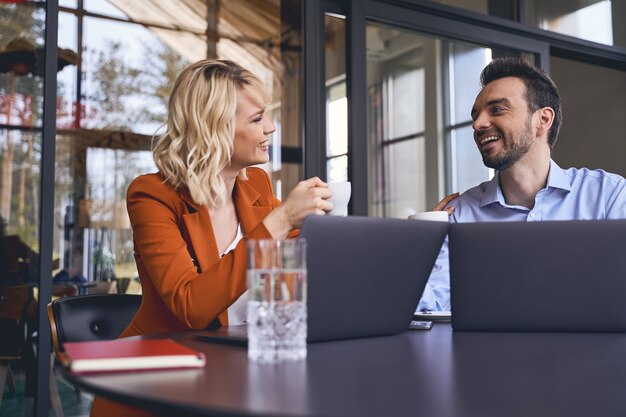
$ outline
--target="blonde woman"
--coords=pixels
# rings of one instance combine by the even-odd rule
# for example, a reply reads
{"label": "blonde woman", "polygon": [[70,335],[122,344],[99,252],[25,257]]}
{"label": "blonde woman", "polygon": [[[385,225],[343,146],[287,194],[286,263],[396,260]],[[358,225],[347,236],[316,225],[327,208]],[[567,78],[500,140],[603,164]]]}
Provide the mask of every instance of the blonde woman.
{"label": "blonde woman", "polygon": [[[316,177],[300,182],[282,203],[274,196],[269,178],[263,170],[251,166],[268,162],[269,135],[275,131],[275,127],[265,114],[266,93],[261,83],[252,73],[230,61],[204,60],[187,67],[176,80],[168,105],[167,130],[153,142],[153,156],[159,172],[138,177],[130,184],[127,195],[127,206],[133,230],[136,262],[142,286],[142,305],[122,336],[196,329],[240,323],[245,316],[246,266],[246,238],[283,238],[293,235],[308,214],[324,214],[332,209],[332,202],[325,200],[332,194],[325,183]],[[150,415],[144,412],[97,398],[91,416]]]}

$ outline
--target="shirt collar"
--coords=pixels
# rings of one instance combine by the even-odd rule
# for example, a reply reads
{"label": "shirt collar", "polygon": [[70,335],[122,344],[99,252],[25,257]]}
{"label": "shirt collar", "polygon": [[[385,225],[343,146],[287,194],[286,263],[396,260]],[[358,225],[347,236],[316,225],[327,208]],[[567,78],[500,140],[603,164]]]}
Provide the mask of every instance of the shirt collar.
{"label": "shirt collar", "polygon": [[[496,171],[495,176],[486,184],[485,191],[480,201],[480,208],[497,202],[504,206],[507,206],[501,189],[499,183],[499,171]],[[555,188],[567,191],[571,191],[571,186],[569,178],[563,170],[551,159],[550,162],[550,168],[548,176],[546,188]]]}
{"label": "shirt collar", "polygon": [[499,171],[496,171],[494,176],[486,185],[485,191],[480,201],[480,207],[483,207],[493,203],[500,202],[501,204],[505,204],[504,198],[501,190],[499,184]]}
{"label": "shirt collar", "polygon": [[550,162],[550,171],[548,177],[547,184],[546,188],[556,188],[561,189],[567,191],[571,191],[571,185],[570,180],[565,171],[558,166],[552,159]]}

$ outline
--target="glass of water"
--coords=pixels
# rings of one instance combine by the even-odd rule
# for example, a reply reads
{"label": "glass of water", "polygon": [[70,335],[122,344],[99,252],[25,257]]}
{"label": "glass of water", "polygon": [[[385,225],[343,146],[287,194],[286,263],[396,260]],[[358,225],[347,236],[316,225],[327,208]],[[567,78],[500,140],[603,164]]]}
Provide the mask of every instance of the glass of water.
{"label": "glass of water", "polygon": [[282,240],[262,239],[248,241],[248,278],[249,298],[247,310],[248,334],[248,356],[252,361],[273,363],[282,361],[299,360],[306,358],[307,313],[306,302],[306,242],[303,238]]}

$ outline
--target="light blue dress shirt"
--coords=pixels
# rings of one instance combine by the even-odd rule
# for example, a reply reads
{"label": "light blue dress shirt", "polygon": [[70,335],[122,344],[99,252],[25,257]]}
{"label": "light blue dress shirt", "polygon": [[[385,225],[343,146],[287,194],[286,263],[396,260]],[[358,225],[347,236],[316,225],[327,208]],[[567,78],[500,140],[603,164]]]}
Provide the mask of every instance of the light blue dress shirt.
{"label": "light blue dress shirt", "polygon": [[[522,206],[510,205],[506,203],[499,184],[499,173],[493,179],[468,190],[448,205],[455,208],[449,222],[456,223],[495,221],[526,221],[615,219],[626,218],[626,181],[623,177],[600,170],[579,169],[571,168],[563,170],[552,159],[546,187],[537,193],[532,210]],[[448,257],[448,242],[446,238],[418,306],[418,310],[450,310],[449,266]]]}

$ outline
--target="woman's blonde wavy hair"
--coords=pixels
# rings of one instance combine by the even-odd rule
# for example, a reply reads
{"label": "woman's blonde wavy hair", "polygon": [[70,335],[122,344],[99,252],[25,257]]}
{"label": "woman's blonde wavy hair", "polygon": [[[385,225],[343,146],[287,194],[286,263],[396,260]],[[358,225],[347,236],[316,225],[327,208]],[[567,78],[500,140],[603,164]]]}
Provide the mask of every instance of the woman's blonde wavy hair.
{"label": "woman's blonde wavy hair", "polygon": [[[243,88],[254,100],[263,105],[267,102],[266,92],[260,80],[249,71],[234,62],[223,60],[202,60],[187,67],[177,78],[168,102],[168,115],[165,132],[153,139],[152,150],[155,163],[167,183],[177,189],[187,188],[196,203],[213,208],[223,206],[228,196],[224,181],[219,174],[229,164],[233,151],[233,145],[237,108],[237,92]],[[239,174],[241,179],[248,179],[244,168]]]}

